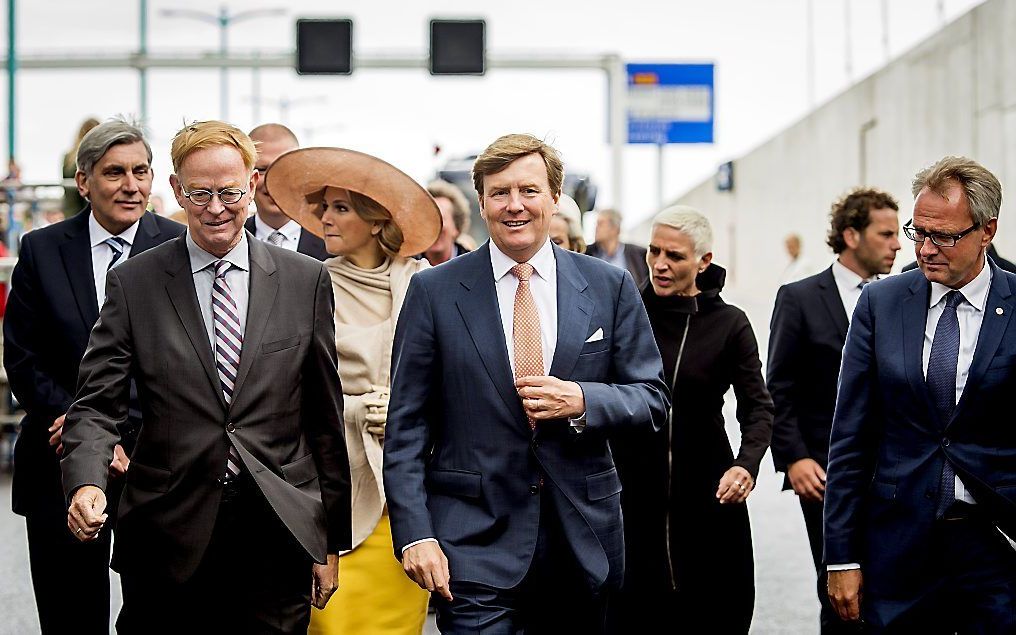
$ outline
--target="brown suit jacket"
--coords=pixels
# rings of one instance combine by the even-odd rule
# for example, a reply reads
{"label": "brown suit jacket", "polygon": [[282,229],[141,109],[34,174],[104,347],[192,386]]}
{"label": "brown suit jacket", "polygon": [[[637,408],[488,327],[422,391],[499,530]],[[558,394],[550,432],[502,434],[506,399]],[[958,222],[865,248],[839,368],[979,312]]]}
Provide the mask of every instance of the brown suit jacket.
{"label": "brown suit jacket", "polygon": [[248,315],[233,401],[228,408],[223,399],[212,352],[198,303],[184,235],[112,269],[107,279],[107,296],[80,367],[79,390],[65,422],[62,468],[66,496],[88,483],[106,489],[107,469],[117,437],[116,424],[126,416],[129,375],[136,379],[144,424],[133,455],[119,509],[112,568],[122,572],[136,567],[183,582],[196,570],[207,547],[217,515],[228,444],[233,443],[258,486],[289,530],[313,559],[323,563],[326,554],[350,548],[350,477],[342,420],[343,404],[336,360],[331,282],[323,266],[312,259],[248,238],[251,265]]}

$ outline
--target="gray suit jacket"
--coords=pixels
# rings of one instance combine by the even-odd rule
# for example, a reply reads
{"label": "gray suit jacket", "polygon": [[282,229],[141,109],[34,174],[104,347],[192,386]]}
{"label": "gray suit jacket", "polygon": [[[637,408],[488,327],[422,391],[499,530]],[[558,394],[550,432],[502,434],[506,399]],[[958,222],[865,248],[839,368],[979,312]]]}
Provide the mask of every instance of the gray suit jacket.
{"label": "gray suit jacket", "polygon": [[183,582],[198,568],[217,516],[228,444],[235,446],[248,470],[285,525],[313,559],[323,563],[326,554],[350,548],[350,484],[334,338],[333,299],[329,277],[320,262],[249,238],[251,268],[248,316],[233,401],[225,405],[196,295],[184,235],[127,262],[108,273],[107,297],[81,363],[78,393],[65,422],[62,468],[66,496],[88,483],[106,489],[106,469],[118,438],[116,426],[127,414],[126,391],[131,374],[136,380],[144,423],[129,467],[119,512],[112,568],[121,572],[136,567]]}

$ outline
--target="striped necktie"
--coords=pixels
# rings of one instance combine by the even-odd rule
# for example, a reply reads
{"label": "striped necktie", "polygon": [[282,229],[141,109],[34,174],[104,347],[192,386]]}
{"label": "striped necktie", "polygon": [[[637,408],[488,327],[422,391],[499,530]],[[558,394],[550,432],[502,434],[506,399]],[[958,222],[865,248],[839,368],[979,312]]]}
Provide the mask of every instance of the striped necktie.
{"label": "striped necktie", "polygon": [[285,235],[279,231],[275,230],[267,238],[267,242],[273,245],[277,246],[281,246],[285,239]]}
{"label": "striped necktie", "polygon": [[[216,366],[224,398],[227,406],[231,403],[239,366],[243,335],[238,315],[238,310],[225,277],[232,264],[224,260],[218,260],[213,263],[215,275],[212,290],[212,301]],[[230,480],[240,474],[242,462],[234,446],[230,442],[228,450],[225,479]]]}
{"label": "striped necktie", "polygon": [[122,238],[117,236],[105,239],[104,242],[111,249],[111,258],[107,266],[107,271],[114,267],[118,262],[123,254],[128,243]]}

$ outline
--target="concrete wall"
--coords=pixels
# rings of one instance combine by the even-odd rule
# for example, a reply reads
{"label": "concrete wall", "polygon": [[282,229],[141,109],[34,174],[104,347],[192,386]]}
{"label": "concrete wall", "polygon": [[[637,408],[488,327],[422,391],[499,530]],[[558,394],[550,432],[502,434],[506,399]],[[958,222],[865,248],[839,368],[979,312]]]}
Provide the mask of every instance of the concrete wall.
{"label": "concrete wall", "polygon": [[[884,68],[844,92],[752,152],[734,161],[735,190],[719,193],[710,179],[674,201],[697,207],[709,216],[714,226],[716,260],[729,267],[728,289],[749,313],[757,327],[767,323],[781,274],[787,263],[782,238],[792,231],[804,237],[804,255],[818,271],[833,258],[824,241],[831,203],[844,192],[860,183],[885,189],[899,199],[901,225],[910,218],[913,202],[909,182],[919,169],[948,154],[963,154],[979,161],[998,176],[1003,186],[1003,202],[997,246],[1002,256],[1016,257],[1016,44],[1006,44],[1008,34],[1016,33],[1016,0],[988,0]],[[901,235],[903,249],[897,257],[896,269],[914,260],[912,244]],[[649,221],[631,231],[630,239],[644,244],[649,234]]]}

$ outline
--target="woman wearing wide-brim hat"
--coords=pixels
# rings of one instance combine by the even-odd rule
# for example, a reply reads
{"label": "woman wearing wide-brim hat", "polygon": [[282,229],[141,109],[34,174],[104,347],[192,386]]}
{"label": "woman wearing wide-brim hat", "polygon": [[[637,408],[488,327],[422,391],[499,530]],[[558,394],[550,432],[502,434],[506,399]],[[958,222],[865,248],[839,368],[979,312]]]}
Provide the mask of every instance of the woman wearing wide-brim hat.
{"label": "woman wearing wide-brim hat", "polygon": [[440,210],[427,191],[401,171],[376,157],[341,148],[304,148],[284,154],[273,163],[265,176],[268,189],[281,209],[305,229],[322,238],[331,257],[325,264],[331,276],[335,305],[336,346],[344,400],[345,433],[351,472],[353,509],[353,549],[341,556],[339,588],[323,611],[313,610],[309,633],[421,633],[425,621],[428,594],[407,577],[395,559],[382,482],[382,450],[389,395],[391,359],[394,331],[411,276],[429,264],[411,257],[422,252],[436,240],[441,228]]}

